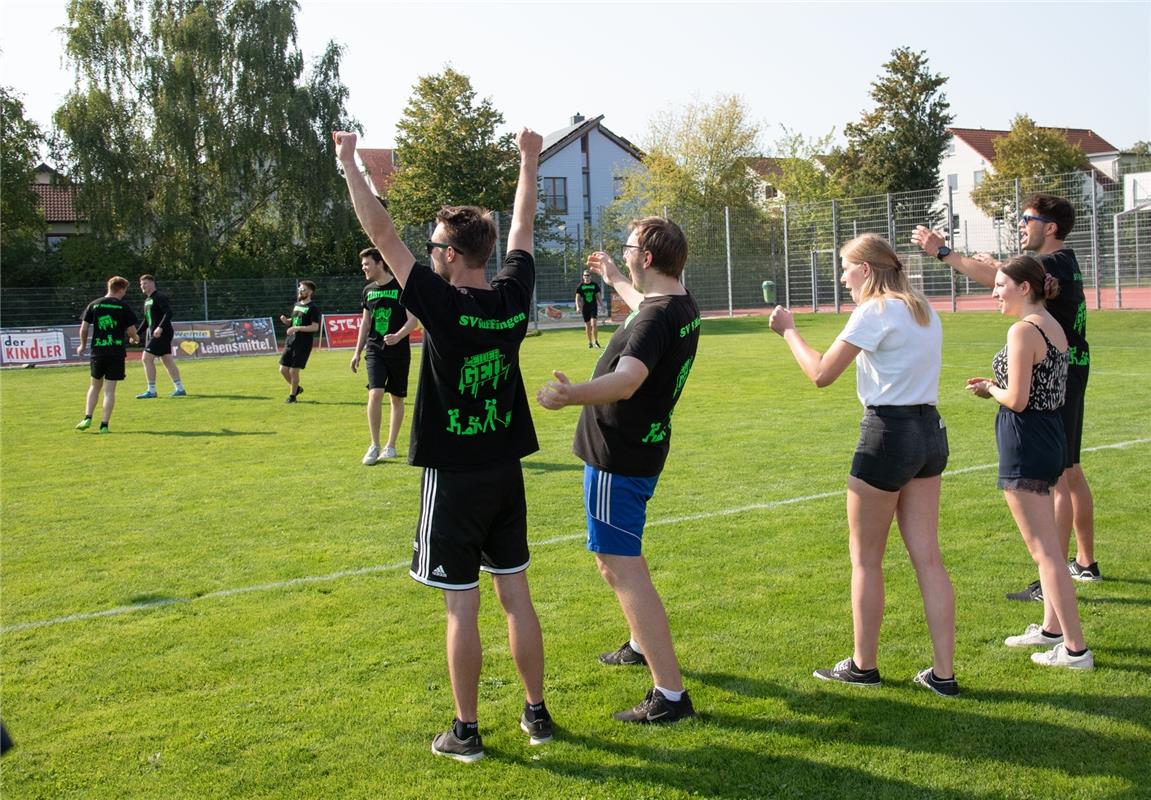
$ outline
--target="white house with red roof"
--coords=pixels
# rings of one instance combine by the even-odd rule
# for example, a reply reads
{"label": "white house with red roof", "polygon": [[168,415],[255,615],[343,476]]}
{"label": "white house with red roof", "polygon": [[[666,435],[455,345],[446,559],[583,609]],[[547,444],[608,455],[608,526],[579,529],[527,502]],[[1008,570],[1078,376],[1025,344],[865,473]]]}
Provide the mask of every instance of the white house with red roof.
{"label": "white house with red roof", "polygon": [[[939,205],[946,206],[950,194],[952,201],[952,225],[955,248],[978,252],[1008,252],[1014,249],[1018,234],[1012,220],[994,220],[982,212],[970,199],[970,192],[982,183],[983,179],[994,170],[995,142],[1009,134],[1008,130],[948,127],[951,139],[939,167],[941,188]],[[1090,129],[1062,128],[1045,128],[1060,132],[1069,143],[1078,146],[1086,155],[1089,164],[1083,168],[1084,194],[1089,194],[1092,179],[1100,189],[1111,189],[1117,185],[1120,150]]]}
{"label": "white house with red roof", "polygon": [[34,171],[31,188],[38,198],[37,205],[44,214],[46,225],[44,246],[46,250],[52,251],[57,249],[65,238],[87,232],[87,218],[77,212],[75,205],[76,195],[76,187],[65,179],[55,169],[42,162]]}

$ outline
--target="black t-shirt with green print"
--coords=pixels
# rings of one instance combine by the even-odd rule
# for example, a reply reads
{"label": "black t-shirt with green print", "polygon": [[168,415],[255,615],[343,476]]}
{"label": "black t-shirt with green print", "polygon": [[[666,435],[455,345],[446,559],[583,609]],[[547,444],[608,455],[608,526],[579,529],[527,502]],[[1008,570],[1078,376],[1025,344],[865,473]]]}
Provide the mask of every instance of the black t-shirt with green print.
{"label": "black t-shirt with green print", "polygon": [[[144,300],[144,323],[146,328],[145,333],[148,341],[154,338],[161,339],[172,338],[174,334],[171,305],[166,296],[156,290]],[[161,328],[160,336],[154,336],[154,332],[157,327]]]}
{"label": "black t-shirt with green print", "polygon": [[[322,315],[320,309],[313,301],[296,301],[291,314],[291,326],[298,327],[307,326],[321,321]],[[310,351],[313,346],[315,332],[295,332],[288,335],[285,342],[285,347],[289,347],[295,350],[306,350]]]}
{"label": "black t-shirt with green print", "polygon": [[642,361],[649,371],[647,378],[630,398],[610,404],[584,407],[577,426],[573,452],[586,463],[608,472],[637,477],[652,477],[661,473],[670,448],[672,414],[695,359],[699,336],[700,312],[691,294],[658,296],[645,299],[613,335],[595,367],[593,379],[613,372],[622,356],[630,356]]}
{"label": "black t-shirt with green print", "polygon": [[597,308],[597,297],[601,291],[600,286],[594,282],[587,282],[579,284],[577,288],[577,294],[581,297],[584,308]]}
{"label": "black t-shirt with green print", "polygon": [[384,335],[397,333],[408,320],[407,313],[400,302],[401,286],[393,277],[384,284],[373,282],[364,287],[362,298],[362,308],[369,312],[369,330],[366,345],[368,350],[383,357],[410,359],[410,338],[406,337],[395,345],[385,345]]}
{"label": "black t-shirt with green print", "polygon": [[1068,353],[1069,369],[1086,371],[1090,364],[1089,346],[1086,337],[1086,304],[1082,274],[1073,250],[1065,248],[1054,252],[1038,256],[1046,272],[1058,280],[1060,289],[1058,296],[1046,303],[1047,309],[1062,327],[1068,340]]}
{"label": "black t-shirt with green print", "polygon": [[424,326],[424,338],[420,376],[414,405],[409,461],[412,465],[450,470],[466,470],[523,457],[539,449],[519,366],[519,349],[527,331],[535,278],[535,262],[529,253],[515,249],[507,254],[504,265],[487,289],[456,288],[423,264],[415,263],[401,293],[401,302]]}
{"label": "black t-shirt with green print", "polygon": [[90,328],[92,356],[119,356],[123,358],[126,354],[125,343],[127,330],[137,326],[136,314],[120,299],[106,296],[89,303],[80,319],[89,324]]}

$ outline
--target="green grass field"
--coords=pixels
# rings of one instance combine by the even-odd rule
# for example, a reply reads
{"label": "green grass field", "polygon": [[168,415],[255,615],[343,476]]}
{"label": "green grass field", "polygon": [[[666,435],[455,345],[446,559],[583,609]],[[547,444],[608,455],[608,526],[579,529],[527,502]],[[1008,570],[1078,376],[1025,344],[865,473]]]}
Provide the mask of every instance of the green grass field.
{"label": "green grass field", "polygon": [[[525,461],[533,561],[530,576],[545,635],[547,700],[560,729],[553,744],[531,748],[516,724],[523,700],[490,582],[483,581],[485,663],[479,713],[488,758],[472,766],[432,757],[429,739],[452,718],[441,595],[406,576],[416,517],[419,471],[399,462],[365,468],[364,381],[347,370],[348,352],[316,352],[303,378],[308,392],[292,407],[271,356],[183,362],[190,398],[136,401],[143,369],[131,362],[108,437],[75,431],[88,378],[84,367],[3,372],[0,377],[2,482],[0,713],[18,745],[0,764],[3,798],[756,798],[1151,798],[1151,562],[1147,545],[1151,468],[1151,313],[1113,312],[1090,316],[1093,357],[1083,463],[1095,493],[1102,583],[1079,587],[1080,609],[1098,669],[1088,674],[1042,669],[1001,640],[1041,618],[1040,604],[1008,603],[1002,595],[1031,581],[1034,569],[995,483],[994,404],[967,396],[963,379],[987,372],[1009,322],[994,314],[946,315],[941,408],[950,432],[951,462],[943,484],[942,546],[958,597],[958,700],[944,700],[910,683],[931,655],[911,566],[894,531],[887,558],[887,613],[879,656],[885,685],[873,690],[820,683],[809,676],[852,652],[843,490],[860,414],[852,369],[828,390],[811,387],[764,319],[705,321],[698,359],[675,417],[671,457],[651,506],[645,550],[664,599],[699,719],[670,728],[623,726],[609,714],[638,701],[649,686],[646,670],[601,667],[594,657],[627,638],[622,615],[582,543],[581,465],[569,451],[578,411],[533,412],[542,450]],[[574,329],[527,340],[522,355],[529,395],[557,368],[585,378],[596,358]],[[822,350],[847,317],[800,318],[801,331]]]}

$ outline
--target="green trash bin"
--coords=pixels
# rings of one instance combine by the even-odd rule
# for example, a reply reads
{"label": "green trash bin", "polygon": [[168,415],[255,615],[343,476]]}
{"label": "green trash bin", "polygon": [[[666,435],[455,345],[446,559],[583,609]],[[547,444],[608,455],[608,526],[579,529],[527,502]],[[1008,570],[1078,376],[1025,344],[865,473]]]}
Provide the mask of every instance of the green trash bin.
{"label": "green trash bin", "polygon": [[776,305],[776,291],[774,281],[767,280],[762,283],[762,290],[765,303],[769,305]]}

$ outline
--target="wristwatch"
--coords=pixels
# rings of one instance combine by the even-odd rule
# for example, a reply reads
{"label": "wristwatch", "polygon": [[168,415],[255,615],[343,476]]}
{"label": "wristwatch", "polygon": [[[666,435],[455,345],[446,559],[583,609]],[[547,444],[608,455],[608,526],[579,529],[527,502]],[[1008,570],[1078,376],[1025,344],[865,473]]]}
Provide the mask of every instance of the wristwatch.
{"label": "wristwatch", "polygon": [[937,260],[943,261],[946,257],[952,253],[952,249],[946,245],[941,245],[938,250],[936,256]]}

